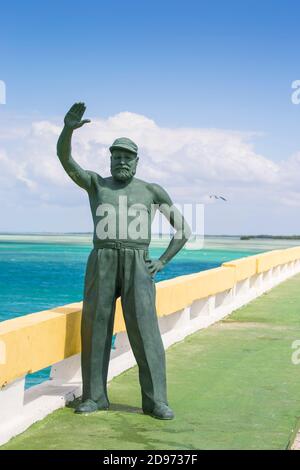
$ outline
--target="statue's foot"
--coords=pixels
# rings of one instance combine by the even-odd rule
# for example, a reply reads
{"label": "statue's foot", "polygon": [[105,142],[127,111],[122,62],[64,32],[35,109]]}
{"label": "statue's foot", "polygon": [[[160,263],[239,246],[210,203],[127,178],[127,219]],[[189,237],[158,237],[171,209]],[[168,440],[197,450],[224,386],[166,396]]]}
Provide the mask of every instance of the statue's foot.
{"label": "statue's foot", "polygon": [[151,412],[144,410],[144,414],[147,414],[157,419],[165,420],[169,420],[174,419],[175,416],[171,408],[169,407],[165,404],[156,404]]}
{"label": "statue's foot", "polygon": [[110,406],[107,404],[100,405],[96,402],[90,399],[87,399],[78,405],[75,410],[75,413],[80,414],[87,414],[95,412],[101,410],[107,410]]}

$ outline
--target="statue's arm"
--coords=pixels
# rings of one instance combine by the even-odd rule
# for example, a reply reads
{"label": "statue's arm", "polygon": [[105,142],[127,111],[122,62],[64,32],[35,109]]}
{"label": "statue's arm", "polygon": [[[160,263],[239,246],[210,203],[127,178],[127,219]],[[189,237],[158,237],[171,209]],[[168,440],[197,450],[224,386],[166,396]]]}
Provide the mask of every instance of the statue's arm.
{"label": "statue's arm", "polygon": [[65,117],[64,122],[65,124],[57,143],[57,154],[63,167],[72,180],[81,187],[87,190],[91,187],[92,172],[85,170],[72,158],[71,149],[71,142],[73,131],[88,122],[91,122],[88,120],[81,120],[85,110],[85,105],[82,103],[75,103],[68,112]]}
{"label": "statue's arm", "polygon": [[164,215],[175,230],[175,232],[166,250],[160,257],[158,261],[163,265],[161,266],[157,265],[157,272],[176,255],[183,247],[191,235],[191,229],[183,216],[173,203],[167,192],[160,186],[154,183],[152,186],[154,197],[154,201],[158,206],[159,211]]}

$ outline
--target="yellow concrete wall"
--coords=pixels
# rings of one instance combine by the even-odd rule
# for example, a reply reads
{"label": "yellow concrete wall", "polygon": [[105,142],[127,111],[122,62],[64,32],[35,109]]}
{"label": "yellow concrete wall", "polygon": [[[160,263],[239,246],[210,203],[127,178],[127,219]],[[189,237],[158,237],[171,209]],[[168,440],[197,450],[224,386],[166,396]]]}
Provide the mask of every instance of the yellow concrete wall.
{"label": "yellow concrete wall", "polygon": [[246,279],[256,274],[257,270],[257,255],[253,256],[251,256],[244,258],[239,259],[226,262],[222,264],[222,266],[227,267],[231,267],[235,269],[235,278],[236,282],[238,282]]}
{"label": "yellow concrete wall", "polygon": [[[25,374],[39,370],[80,352],[80,327],[82,303],[75,303],[45,311],[27,315],[0,323],[0,340],[5,344],[6,354],[6,363],[0,365],[0,387]],[[156,298],[157,312],[159,316],[171,314],[191,304],[194,300],[204,298],[232,288],[236,282],[280,264],[300,259],[300,247],[296,247],[285,250],[276,250],[251,257],[225,263],[222,267],[179,277],[157,283],[156,288]],[[114,332],[124,331],[125,327],[120,300],[118,298],[117,305]]]}
{"label": "yellow concrete wall", "polygon": [[266,271],[276,266],[284,263],[285,261],[284,257],[285,255],[285,251],[287,250],[274,250],[269,252],[268,252],[257,255],[257,273],[261,273]]}
{"label": "yellow concrete wall", "polygon": [[296,246],[298,247],[287,248],[289,249],[282,250],[282,258],[283,262],[287,263],[295,260],[296,259],[300,259],[300,246]]}
{"label": "yellow concrete wall", "polygon": [[0,323],[0,340],[3,341],[6,347],[6,362],[0,365],[0,386],[10,382],[18,377],[30,372],[34,372],[40,369],[60,361],[64,358],[74,355],[80,351],[80,333],[81,305],[76,304],[72,304],[60,308],[28,315],[10,320],[6,321]]}

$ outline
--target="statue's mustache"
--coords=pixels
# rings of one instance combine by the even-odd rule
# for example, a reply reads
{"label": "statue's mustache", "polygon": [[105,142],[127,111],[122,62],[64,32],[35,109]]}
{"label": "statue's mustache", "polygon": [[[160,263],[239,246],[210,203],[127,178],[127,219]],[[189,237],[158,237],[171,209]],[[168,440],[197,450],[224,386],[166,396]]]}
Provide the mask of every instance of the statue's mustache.
{"label": "statue's mustache", "polygon": [[119,166],[121,165],[117,166],[114,168],[117,170],[127,170],[131,169],[127,166]]}

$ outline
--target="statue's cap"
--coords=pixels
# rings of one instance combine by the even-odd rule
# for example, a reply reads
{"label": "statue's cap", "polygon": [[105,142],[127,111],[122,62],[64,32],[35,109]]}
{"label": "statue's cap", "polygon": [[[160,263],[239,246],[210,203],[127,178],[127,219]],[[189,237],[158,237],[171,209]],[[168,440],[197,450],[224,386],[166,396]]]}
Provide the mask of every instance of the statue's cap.
{"label": "statue's cap", "polygon": [[136,154],[138,153],[138,147],[131,139],[124,137],[122,137],[115,140],[110,148],[111,153],[113,149],[121,148],[129,151]]}

